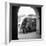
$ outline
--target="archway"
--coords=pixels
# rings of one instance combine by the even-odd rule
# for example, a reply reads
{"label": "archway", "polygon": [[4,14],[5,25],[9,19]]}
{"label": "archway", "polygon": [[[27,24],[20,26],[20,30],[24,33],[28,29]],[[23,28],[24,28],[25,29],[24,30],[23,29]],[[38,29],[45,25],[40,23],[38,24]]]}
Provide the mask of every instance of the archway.
{"label": "archway", "polygon": [[[18,24],[21,28],[22,21],[23,23],[24,18],[28,18],[28,17],[32,18],[32,16],[36,16],[36,12],[35,12],[34,8],[25,6],[21,6],[18,11]],[[20,28],[18,26],[19,30],[20,32]]]}
{"label": "archway", "polygon": [[[36,32],[38,35],[40,33],[40,24],[39,13],[37,9],[38,8],[33,7],[29,7],[25,6],[24,7],[20,7],[18,11],[18,17],[21,17],[20,22],[18,22],[19,27],[20,26],[20,27],[18,32],[24,32],[22,33],[31,32]],[[22,28],[22,23],[23,23],[25,18],[26,18],[30,19],[31,23],[30,22],[31,27],[30,25],[31,29],[30,27],[31,30],[29,32],[28,28],[23,27],[26,28],[24,30],[26,31],[24,31],[20,28]],[[22,11],[22,9],[23,9],[23,10]],[[21,12],[22,12],[22,13],[21,14]],[[34,21],[34,22],[33,23],[33,21]],[[28,31],[27,32],[27,30],[28,30]],[[35,34],[35,36],[36,36],[36,35]],[[18,37],[19,37],[19,36],[18,35]],[[24,37],[25,37],[25,36],[24,35]],[[33,36],[32,35],[32,37],[33,37]],[[38,37],[39,37],[40,36],[38,36]],[[19,25],[19,24],[20,24],[20,25]]]}

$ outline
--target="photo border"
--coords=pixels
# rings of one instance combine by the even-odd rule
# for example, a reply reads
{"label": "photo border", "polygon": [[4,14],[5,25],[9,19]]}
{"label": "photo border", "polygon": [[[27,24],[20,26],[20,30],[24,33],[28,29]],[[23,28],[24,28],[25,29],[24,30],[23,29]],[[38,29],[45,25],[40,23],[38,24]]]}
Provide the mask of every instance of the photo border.
{"label": "photo border", "polygon": [[[6,8],[5,11],[6,15],[5,13],[5,19],[6,17],[5,24],[6,22],[5,26],[6,24],[5,29],[6,27],[5,34],[5,41],[6,43],[13,42],[26,42],[29,41],[27,42],[36,41],[42,41],[43,39],[43,34],[42,35],[42,39],[36,39],[24,40],[13,40],[9,41],[9,37],[10,33],[9,35],[10,28],[10,24],[9,26],[10,22],[9,24],[10,20],[10,3],[12,2],[6,2],[7,4],[8,5],[4,8]],[[41,10],[41,18],[42,16],[43,12],[42,14],[43,8],[41,8],[42,12]],[[42,27],[41,25],[41,33],[43,33]],[[18,5],[19,3],[12,3],[13,5],[16,4]],[[29,6],[33,4],[25,4]],[[26,5],[21,3],[19,4],[22,5]],[[43,5],[40,4],[40,6],[44,7],[43,6]],[[41,20],[42,22],[42,17]],[[35,3],[35,5],[36,5],[36,4]],[[39,5],[38,4],[38,6],[39,6]],[[8,13],[6,13],[6,12],[7,12]]]}

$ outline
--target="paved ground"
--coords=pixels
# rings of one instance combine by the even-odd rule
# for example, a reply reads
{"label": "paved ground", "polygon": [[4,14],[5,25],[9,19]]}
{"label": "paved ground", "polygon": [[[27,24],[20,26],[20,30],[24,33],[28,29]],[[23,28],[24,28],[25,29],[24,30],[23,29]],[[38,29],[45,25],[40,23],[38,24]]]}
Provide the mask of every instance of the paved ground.
{"label": "paved ground", "polygon": [[18,33],[18,38],[21,39],[35,39],[40,38],[40,35],[35,32],[30,33],[22,34],[24,33]]}

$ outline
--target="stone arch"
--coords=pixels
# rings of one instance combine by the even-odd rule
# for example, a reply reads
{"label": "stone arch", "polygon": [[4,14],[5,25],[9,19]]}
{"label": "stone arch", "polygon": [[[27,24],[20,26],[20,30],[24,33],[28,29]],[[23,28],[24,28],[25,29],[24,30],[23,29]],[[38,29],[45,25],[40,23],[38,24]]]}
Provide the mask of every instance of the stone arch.
{"label": "stone arch", "polygon": [[[36,18],[36,27],[38,34],[40,32],[39,29],[39,13],[37,9],[33,7],[30,7],[35,11],[36,15],[30,14],[28,15],[32,15],[32,19],[33,17]],[[20,22],[22,25],[23,20],[27,17],[28,17],[30,16],[26,16],[24,17],[23,17],[21,22]],[[19,26],[21,27],[21,25]],[[25,15],[25,14],[24,13],[24,15]],[[21,17],[21,16],[20,15],[20,17]]]}

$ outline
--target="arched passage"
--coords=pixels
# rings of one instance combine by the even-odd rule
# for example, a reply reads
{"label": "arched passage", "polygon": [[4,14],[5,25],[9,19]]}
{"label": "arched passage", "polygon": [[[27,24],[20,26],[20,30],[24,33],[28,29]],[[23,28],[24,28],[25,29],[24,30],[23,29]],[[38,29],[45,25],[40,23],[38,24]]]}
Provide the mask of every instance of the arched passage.
{"label": "arched passage", "polygon": [[[32,18],[36,19],[36,30],[38,30],[37,32],[39,32],[39,15],[38,10],[36,8],[28,7],[25,6],[24,8],[23,6],[19,8],[18,13],[18,24],[21,28],[22,21],[23,23],[24,18]],[[18,26],[19,30],[20,32],[20,28]],[[20,18],[19,19],[19,17],[20,17]],[[20,21],[20,22],[19,23],[19,21]]]}
{"label": "arched passage", "polygon": [[35,16],[36,14],[35,10],[31,7],[23,6],[21,6],[18,11],[18,24],[21,28],[22,21],[23,23],[24,18],[28,17],[30,14],[30,19],[32,14],[33,15]]}

